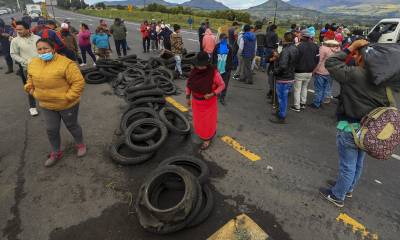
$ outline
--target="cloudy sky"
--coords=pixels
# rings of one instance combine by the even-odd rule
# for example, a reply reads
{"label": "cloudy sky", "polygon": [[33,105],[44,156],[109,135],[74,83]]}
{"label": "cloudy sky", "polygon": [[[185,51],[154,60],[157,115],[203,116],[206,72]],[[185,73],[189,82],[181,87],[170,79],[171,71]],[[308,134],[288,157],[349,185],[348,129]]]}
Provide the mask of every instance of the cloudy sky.
{"label": "cloudy sky", "polygon": [[[223,3],[227,6],[234,9],[241,9],[246,8],[260,4],[267,1],[268,0],[216,0]],[[86,4],[87,3],[93,4],[92,3],[104,1],[105,0],[85,0]],[[167,0],[165,1],[176,3],[182,3],[186,1],[187,0]],[[116,0],[107,0],[110,1],[118,1]]]}

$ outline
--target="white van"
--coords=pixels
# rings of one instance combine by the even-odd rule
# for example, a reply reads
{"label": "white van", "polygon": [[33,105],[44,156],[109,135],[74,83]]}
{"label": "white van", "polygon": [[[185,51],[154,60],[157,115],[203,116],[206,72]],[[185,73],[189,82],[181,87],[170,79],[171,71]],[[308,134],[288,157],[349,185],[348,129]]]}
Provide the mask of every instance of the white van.
{"label": "white van", "polygon": [[383,19],[371,30],[373,31],[377,28],[379,28],[379,32],[381,33],[381,37],[380,37],[378,42],[381,43],[400,43],[400,18],[395,18],[391,19]]}

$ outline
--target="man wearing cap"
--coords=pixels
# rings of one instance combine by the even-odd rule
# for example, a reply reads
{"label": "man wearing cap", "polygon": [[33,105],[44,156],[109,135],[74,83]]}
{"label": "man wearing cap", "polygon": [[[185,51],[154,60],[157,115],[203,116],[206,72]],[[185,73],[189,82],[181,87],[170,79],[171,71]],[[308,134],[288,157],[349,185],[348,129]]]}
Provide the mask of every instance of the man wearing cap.
{"label": "man wearing cap", "polygon": [[[66,23],[62,23],[61,26],[61,31],[60,29],[61,36],[68,50],[71,51],[71,56],[72,54],[74,55],[74,59],[78,59],[79,55],[79,49],[75,35],[74,35],[70,32],[70,28],[68,24]],[[72,58],[71,60],[73,60]]]}
{"label": "man wearing cap", "polygon": [[319,49],[318,45],[311,40],[312,36],[308,29],[304,29],[301,33],[301,40],[298,46],[298,56],[296,60],[295,74],[294,91],[294,105],[290,109],[299,113],[301,110],[306,108],[307,95],[308,91],[308,85],[311,79],[313,70],[314,70],[318,63],[318,55]]}

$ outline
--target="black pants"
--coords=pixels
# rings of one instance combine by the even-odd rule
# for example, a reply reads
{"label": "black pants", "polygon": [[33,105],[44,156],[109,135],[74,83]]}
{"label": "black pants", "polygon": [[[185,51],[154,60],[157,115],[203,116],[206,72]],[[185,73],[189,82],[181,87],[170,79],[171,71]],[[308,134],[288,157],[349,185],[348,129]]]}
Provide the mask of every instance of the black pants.
{"label": "black pants", "polygon": [[115,44],[116,50],[118,56],[121,56],[121,52],[120,50],[122,46],[123,54],[125,57],[127,54],[127,44],[126,39],[121,39],[123,40],[115,40]]}
{"label": "black pants", "polygon": [[171,44],[170,40],[165,40],[163,41],[164,47],[164,48],[170,51],[171,51]]}
{"label": "black pants", "polygon": [[6,52],[4,56],[6,63],[9,69],[13,69],[13,61],[9,52]]}
{"label": "black pants", "polygon": [[80,50],[82,55],[83,61],[83,63],[87,63],[86,53],[88,53],[92,59],[94,63],[96,62],[96,58],[92,50],[91,45],[87,45],[89,46],[80,46]]}
{"label": "black pants", "polygon": [[142,39],[143,47],[144,52],[148,52],[150,48],[150,38],[148,37],[146,37]]}
{"label": "black pants", "polygon": [[[19,74],[22,80],[24,86],[26,84],[27,80],[27,73],[20,64],[19,67]],[[29,104],[30,108],[36,108],[36,102],[33,96],[29,94],[28,95]]]}
{"label": "black pants", "polygon": [[203,43],[203,38],[201,38],[203,37],[199,38],[200,50],[201,53],[203,50],[203,45],[202,47]]}
{"label": "black pants", "polygon": [[220,98],[224,99],[226,95],[226,91],[228,90],[229,80],[231,77],[231,70],[230,70],[228,71],[227,71],[222,74],[221,75],[222,79],[224,80],[225,86],[224,90],[221,93]]}

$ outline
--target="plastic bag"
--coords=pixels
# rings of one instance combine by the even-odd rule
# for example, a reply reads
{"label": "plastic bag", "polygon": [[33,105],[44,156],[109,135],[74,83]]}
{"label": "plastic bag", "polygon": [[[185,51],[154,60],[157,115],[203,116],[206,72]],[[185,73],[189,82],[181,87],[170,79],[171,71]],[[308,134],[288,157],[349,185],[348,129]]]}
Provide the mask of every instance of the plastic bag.
{"label": "plastic bag", "polygon": [[369,73],[371,82],[376,85],[382,85],[391,87],[395,89],[400,89],[400,44],[396,43],[379,43],[368,46],[365,52],[364,56],[365,64],[366,68]]}

